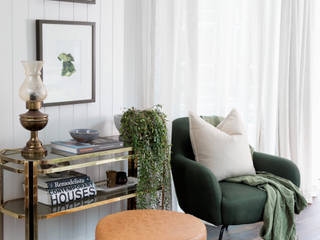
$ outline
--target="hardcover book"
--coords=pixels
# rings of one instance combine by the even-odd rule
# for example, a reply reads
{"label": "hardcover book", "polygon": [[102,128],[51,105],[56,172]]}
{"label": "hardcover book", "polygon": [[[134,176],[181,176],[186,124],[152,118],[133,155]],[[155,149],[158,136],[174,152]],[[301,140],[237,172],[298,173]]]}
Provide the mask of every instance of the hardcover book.
{"label": "hardcover book", "polygon": [[91,182],[89,176],[85,175],[85,174],[74,171],[71,171],[66,174],[65,174],[61,177],[55,177],[55,178],[44,175],[38,177],[38,186],[44,189],[49,189],[67,186],[70,185],[83,183],[87,182]]}
{"label": "hardcover book", "polygon": [[88,153],[93,152],[102,151],[111,149],[123,147],[124,143],[123,142],[119,140],[119,136],[113,136],[109,137],[100,137],[94,140],[90,143],[81,143],[74,140],[64,141],[56,141],[52,142],[51,146],[53,150],[53,152],[57,150],[69,153],[78,154]]}
{"label": "hardcover book", "polygon": [[95,196],[97,193],[94,183],[85,183],[81,184],[76,184],[65,187],[56,188],[47,190],[49,195],[50,195],[50,203],[51,205],[55,205],[67,203],[71,201],[74,201]]}
{"label": "hardcover book", "polygon": [[[90,183],[76,184],[65,187],[56,188],[52,189],[44,189],[40,187],[38,189],[38,202],[48,205],[53,205],[51,206],[62,204],[68,203],[68,202],[80,200],[96,196],[97,192],[94,183]],[[25,186],[23,183],[23,187],[25,190]]]}
{"label": "hardcover book", "polygon": [[[63,177],[55,177],[55,178],[45,175],[40,175],[38,178],[38,201],[44,204],[49,205],[55,205],[62,204],[73,201],[87,198],[95,196],[97,192],[95,185],[90,179],[90,177],[82,173],[74,171],[69,171],[64,173]],[[24,183],[22,188],[25,188]]]}

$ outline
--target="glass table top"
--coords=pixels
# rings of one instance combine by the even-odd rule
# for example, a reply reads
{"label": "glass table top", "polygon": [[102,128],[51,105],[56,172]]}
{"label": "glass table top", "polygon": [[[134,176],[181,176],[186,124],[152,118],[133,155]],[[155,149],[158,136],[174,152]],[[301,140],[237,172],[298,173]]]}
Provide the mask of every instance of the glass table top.
{"label": "glass table top", "polygon": [[113,154],[119,154],[127,152],[132,151],[132,148],[130,147],[125,146],[120,148],[116,148],[108,150],[81,154],[74,154],[63,152],[58,152],[58,153],[51,148],[51,145],[46,145],[45,148],[47,149],[48,153],[46,157],[41,159],[28,159],[24,158],[21,154],[21,150],[19,149],[9,150],[11,149],[4,149],[0,155],[1,159],[7,161],[14,162],[18,164],[23,164],[25,160],[32,161],[36,160],[41,162],[39,163],[41,164],[50,164],[64,162],[74,160],[90,158],[98,157]]}
{"label": "glass table top", "polygon": [[[94,207],[103,205],[108,203],[115,202],[135,197],[136,195],[136,186],[130,186],[114,192],[109,193],[98,191],[97,196],[90,198],[85,199],[78,201],[74,201],[66,204],[62,204],[54,206],[51,206],[40,203],[38,203],[38,217],[41,219],[49,218],[53,217],[83,210]],[[5,210],[3,212],[16,218],[24,218],[25,211],[24,206],[24,199],[16,199],[10,200],[4,203],[5,204],[1,207]]]}

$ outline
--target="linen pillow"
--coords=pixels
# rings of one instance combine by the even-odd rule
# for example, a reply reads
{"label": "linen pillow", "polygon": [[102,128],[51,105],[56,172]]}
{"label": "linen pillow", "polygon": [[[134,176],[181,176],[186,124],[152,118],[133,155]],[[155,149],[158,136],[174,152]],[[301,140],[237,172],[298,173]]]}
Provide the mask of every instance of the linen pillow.
{"label": "linen pillow", "polygon": [[[212,115],[210,116],[200,116],[201,118],[212,125],[216,127],[224,120],[224,118],[219,116]],[[255,150],[253,146],[249,145],[250,150],[251,154],[252,156]]]}
{"label": "linen pillow", "polygon": [[246,132],[239,114],[234,108],[223,121],[216,127],[212,125],[193,113],[189,113],[190,137],[196,160],[211,170],[219,181],[229,177],[232,177],[244,175],[254,175],[255,171],[250,151]]}

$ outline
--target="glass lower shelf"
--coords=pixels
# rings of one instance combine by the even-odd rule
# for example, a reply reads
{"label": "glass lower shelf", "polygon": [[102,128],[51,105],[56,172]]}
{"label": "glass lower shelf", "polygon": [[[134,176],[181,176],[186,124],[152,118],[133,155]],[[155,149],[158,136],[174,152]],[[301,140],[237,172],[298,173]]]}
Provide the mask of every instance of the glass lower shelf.
{"label": "glass lower shelf", "polygon": [[[38,202],[38,219],[46,219],[67,214],[84,210],[99,206],[105,205],[110,203],[132,198],[136,197],[136,186],[132,186],[115,192],[107,193],[100,191],[98,191],[97,197],[85,199],[80,201],[74,201],[66,204],[54,206],[49,206]],[[24,198],[6,201],[0,208],[0,211],[4,214],[11,216],[15,218],[20,219],[25,217],[24,210]]]}

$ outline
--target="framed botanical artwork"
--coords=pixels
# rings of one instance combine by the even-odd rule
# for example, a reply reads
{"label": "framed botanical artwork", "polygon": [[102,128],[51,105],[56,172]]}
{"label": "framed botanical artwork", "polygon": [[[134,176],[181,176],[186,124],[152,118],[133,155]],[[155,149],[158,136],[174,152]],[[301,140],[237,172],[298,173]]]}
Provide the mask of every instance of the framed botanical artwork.
{"label": "framed botanical artwork", "polygon": [[53,0],[56,1],[60,1],[71,2],[80,3],[84,3],[95,4],[96,2],[96,0]]}
{"label": "framed botanical artwork", "polygon": [[48,20],[36,20],[37,59],[44,62],[42,73],[42,79],[48,91],[48,95],[43,106],[51,106],[82,103],[95,102],[95,22],[89,22],[60,21]]}

